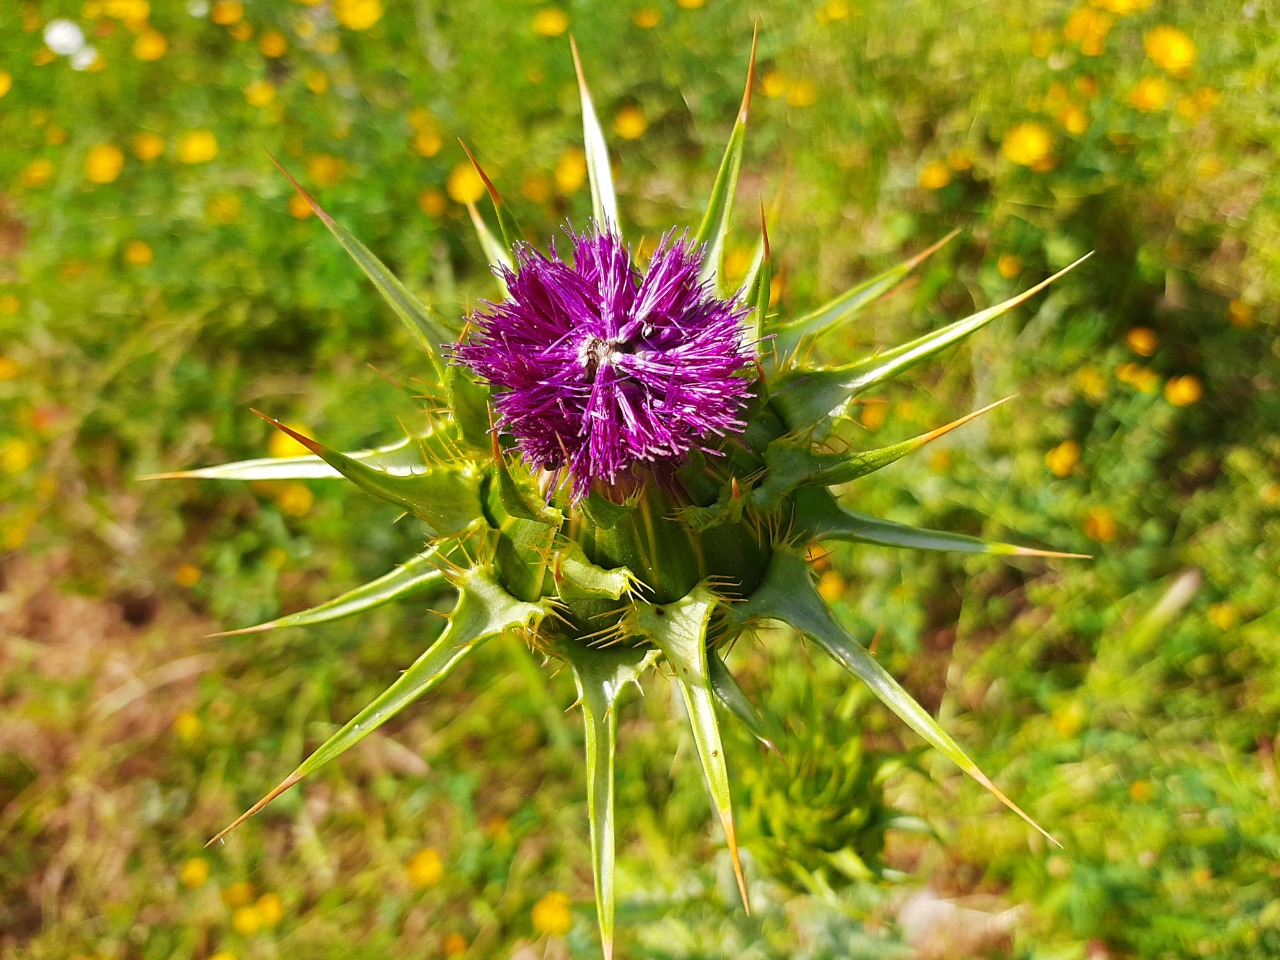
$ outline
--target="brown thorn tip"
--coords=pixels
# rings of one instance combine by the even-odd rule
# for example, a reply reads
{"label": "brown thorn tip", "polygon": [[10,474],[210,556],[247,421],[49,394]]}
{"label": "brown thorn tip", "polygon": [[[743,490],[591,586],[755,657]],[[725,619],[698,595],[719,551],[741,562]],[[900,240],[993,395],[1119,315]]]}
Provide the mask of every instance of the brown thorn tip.
{"label": "brown thorn tip", "polygon": [[262,809],[269,803],[302,779],[302,775],[296,770],[270,792],[237,818],[229,825],[212,838],[205,844],[206,848],[222,840],[237,827]]}
{"label": "brown thorn tip", "polygon": [[759,30],[759,21],[757,20],[754,27],[748,75],[743,98],[739,113],[739,122],[745,123],[749,112],[751,98],[755,75],[757,47]]}
{"label": "brown thorn tip", "polygon": [[762,197],[759,197],[760,215],[764,255],[764,259],[767,261],[771,259],[770,241],[767,229],[767,225],[765,208]]}
{"label": "brown thorn tip", "polygon": [[274,621],[243,628],[207,634],[205,639],[211,639],[265,632],[276,627],[278,622]]}
{"label": "brown thorn tip", "polygon": [[493,183],[478,162],[476,158],[463,140],[459,137],[459,143],[476,171],[481,177],[490,196],[496,208],[502,206],[502,200]]}

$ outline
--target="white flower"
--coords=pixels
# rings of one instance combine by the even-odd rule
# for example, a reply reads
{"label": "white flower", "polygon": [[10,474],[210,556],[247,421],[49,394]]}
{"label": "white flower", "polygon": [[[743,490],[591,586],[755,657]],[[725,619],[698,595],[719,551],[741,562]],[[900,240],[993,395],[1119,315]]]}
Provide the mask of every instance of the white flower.
{"label": "white flower", "polygon": [[89,69],[98,58],[98,53],[93,46],[86,45],[76,52],[71,58],[70,65],[73,70],[82,71]]}
{"label": "white flower", "polygon": [[46,26],[43,33],[44,42],[54,53],[64,56],[72,56],[81,52],[85,46],[85,37],[81,28],[73,21],[61,18],[50,21]]}

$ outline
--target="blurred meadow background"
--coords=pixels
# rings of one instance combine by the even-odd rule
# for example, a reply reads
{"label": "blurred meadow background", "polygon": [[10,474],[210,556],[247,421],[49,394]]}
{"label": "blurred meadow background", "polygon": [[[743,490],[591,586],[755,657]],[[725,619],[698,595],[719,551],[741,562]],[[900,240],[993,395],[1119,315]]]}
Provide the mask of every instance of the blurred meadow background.
{"label": "blurred meadow background", "polygon": [[909,436],[1005,395],[1017,399],[853,491],[860,508],[896,519],[1096,555],[1093,561],[1012,560],[841,547],[822,561],[821,591],[999,784],[1064,843],[1053,850],[819,659],[796,658],[777,635],[737,646],[732,659],[758,702],[788,728],[779,760],[742,735],[727,741],[757,911],[742,914],[677,701],[661,683],[624,706],[618,770],[620,958],[1251,957],[1280,955],[1280,788],[1274,759],[1280,703],[1280,315],[1280,9],[1272,2],[843,0],[570,2],[397,0],[8,0],[0,12],[0,958],[65,960],[443,957],[585,958],[597,955],[578,717],[569,676],[548,676],[518,643],[485,647],[440,690],[208,851],[201,846],[407,665],[441,628],[439,612],[415,603],[310,630],[205,638],[330,598],[417,550],[421,533],[341,483],[139,482],[143,474],[294,451],[248,410],[256,406],[346,449],[398,437],[417,354],[399,323],[267,159],[271,151],[414,288],[454,314],[495,292],[463,205],[482,194],[456,139],[465,138],[539,242],[590,212],[568,35],[575,34],[611,146],[628,237],[650,246],[670,225],[697,222],[739,102],[755,18],[762,34],[730,272],[746,271],[761,199],[771,209],[777,311],[806,309],[960,229],[891,299],[830,344],[831,357],[901,340],[1026,288],[1090,249],[1098,254],[1033,302],[861,408],[869,445]]}

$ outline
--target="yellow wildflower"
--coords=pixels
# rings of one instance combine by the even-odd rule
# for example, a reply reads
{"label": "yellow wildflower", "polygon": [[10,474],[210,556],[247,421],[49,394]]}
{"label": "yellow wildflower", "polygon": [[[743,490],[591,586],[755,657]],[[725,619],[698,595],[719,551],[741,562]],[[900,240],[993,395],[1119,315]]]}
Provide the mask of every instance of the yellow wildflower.
{"label": "yellow wildflower", "polygon": [[1104,506],[1098,506],[1090,509],[1085,515],[1083,527],[1085,535],[1096,542],[1105,543],[1114,540],[1118,532],[1118,523],[1112,511]]}
{"label": "yellow wildflower", "polygon": [[192,165],[207,162],[213,159],[218,153],[218,145],[216,137],[212,131],[205,129],[197,129],[184,134],[178,144],[178,158],[183,163]]}
{"label": "yellow wildflower", "polygon": [[237,960],[236,954],[228,950],[221,950],[210,956],[209,960]]}
{"label": "yellow wildflower", "polygon": [[966,172],[972,169],[973,165],[973,161],[968,151],[963,148],[958,148],[950,152],[947,157],[947,164],[953,171],[960,172]]}
{"label": "yellow wildflower", "polygon": [[279,510],[287,516],[296,517],[301,517],[310,512],[314,504],[314,495],[310,488],[298,481],[287,483],[274,500]]}
{"label": "yellow wildflower", "polygon": [[859,420],[864,427],[872,431],[879,429],[884,423],[887,417],[888,405],[883,402],[868,401],[862,405]]}
{"label": "yellow wildflower", "polygon": [[1085,110],[1079,105],[1070,102],[1058,112],[1057,117],[1060,124],[1070,133],[1074,135],[1081,135],[1088,129],[1089,120]]}
{"label": "yellow wildflower", "polygon": [[45,137],[46,142],[51,145],[59,145],[65,142],[67,138],[67,133],[66,129],[55,124],[49,126],[46,132]]}
{"label": "yellow wildflower", "polygon": [[1221,630],[1226,631],[1232,629],[1237,623],[1239,619],[1239,609],[1232,603],[1227,601],[1214,604],[1209,608],[1208,615],[1211,622]]}
{"label": "yellow wildflower", "polygon": [[[275,458],[286,458],[306,455],[311,452],[308,448],[283,431],[276,429],[269,436],[267,447],[269,456]],[[296,422],[286,422],[285,426],[297,433],[304,435],[310,435],[309,427]],[[302,199],[300,195],[296,194],[298,199]]]}
{"label": "yellow wildflower", "polygon": [[148,62],[158,60],[168,51],[168,40],[156,30],[148,28],[138,35],[132,46],[132,55],[139,60]]}
{"label": "yellow wildflower", "polygon": [[165,141],[160,135],[149,131],[142,131],[136,135],[133,141],[133,150],[135,157],[145,162],[154,159],[164,153],[165,147]]}
{"label": "yellow wildflower", "polygon": [[580,148],[572,147],[565,150],[558,159],[554,173],[555,182],[561,193],[566,194],[574,192],[582,187],[586,179],[587,169],[585,154]]}
{"label": "yellow wildflower", "polygon": [[1125,341],[1128,348],[1138,355],[1145,357],[1152,357],[1157,350],[1159,341],[1158,334],[1149,327],[1135,327],[1128,332]]}
{"label": "yellow wildflower", "polygon": [[0,70],[0,99],[8,93],[12,87],[12,75],[7,71]]}
{"label": "yellow wildflower", "polygon": [[1151,783],[1146,780],[1137,780],[1131,784],[1129,792],[1132,800],[1139,803],[1146,803],[1152,798],[1154,791]]}
{"label": "yellow wildflower", "polygon": [[125,262],[134,266],[147,266],[153,261],[153,251],[150,245],[144,241],[135,239],[128,242],[125,247],[123,254]]}
{"label": "yellow wildflower", "polygon": [[262,928],[262,916],[255,905],[246,905],[234,909],[232,916],[232,926],[235,931],[243,936],[250,937],[257,933]]}
{"label": "yellow wildflower", "polygon": [[470,162],[464,161],[457,164],[451,171],[446,181],[446,190],[450,198],[456,202],[462,204],[475,202],[485,195],[486,189],[482,178]]}
{"label": "yellow wildflower", "polygon": [[829,0],[825,7],[819,11],[819,19],[825,22],[833,22],[847,19],[850,13],[850,8],[847,0]]}
{"label": "yellow wildflower", "polygon": [[840,573],[834,570],[828,569],[823,573],[819,579],[817,588],[821,596],[829,603],[833,603],[843,598],[847,585],[845,579]]}
{"label": "yellow wildflower", "polygon": [[555,7],[546,7],[539,10],[535,15],[532,22],[532,28],[535,34],[544,37],[558,37],[565,33],[569,25],[569,18],[563,11]]}
{"label": "yellow wildflower", "polygon": [[1015,125],[1006,132],[1001,145],[1001,155],[1012,162],[1039,172],[1047,171],[1054,166],[1053,149],[1053,136],[1049,129],[1042,124],[1035,121],[1027,121]]}
{"label": "yellow wildflower", "polygon": [[[21,300],[14,294],[10,293],[6,293],[0,296],[0,314],[11,315],[17,314],[21,307]],[[5,363],[15,363],[8,358],[0,356],[0,371],[6,370]],[[0,372],[0,380],[13,379],[13,376],[7,376],[2,372]]]}
{"label": "yellow wildflower", "polygon": [[918,180],[919,186],[927,190],[939,190],[947,186],[951,181],[951,171],[945,162],[935,160],[925,165],[921,171]]}
{"label": "yellow wildflower", "polygon": [[325,188],[332,187],[341,181],[346,174],[346,164],[342,158],[328,154],[316,154],[306,157],[306,170],[309,181],[318,187]]}
{"label": "yellow wildflower", "polygon": [[439,851],[432,846],[421,850],[409,859],[406,865],[406,871],[411,884],[420,889],[436,886],[443,878],[445,871],[444,865]]}
{"label": "yellow wildflower", "polygon": [[1045,457],[1046,464],[1051,472],[1057,477],[1067,477],[1078,463],[1081,451],[1078,442],[1072,439],[1067,439],[1049,451]]}
{"label": "yellow wildflower", "polygon": [[200,581],[202,574],[198,567],[189,563],[184,563],[177,568],[174,574],[174,579],[177,584],[185,588],[190,588],[196,585]]}
{"label": "yellow wildflower", "polygon": [[1232,326],[1242,330],[1253,326],[1255,311],[1253,305],[1239,298],[1235,298],[1228,304],[1228,319]]}
{"label": "yellow wildflower", "polygon": [[1164,393],[1167,401],[1174,406],[1182,407],[1192,405],[1199,401],[1203,395],[1203,388],[1198,378],[1192,375],[1184,375],[1171,378],[1165,385]]}
{"label": "yellow wildflower", "polygon": [[311,92],[315,94],[321,94],[327,91],[329,84],[328,76],[319,69],[313,69],[307,74],[306,81],[306,85]]}
{"label": "yellow wildflower", "polygon": [[458,956],[465,953],[468,948],[468,943],[465,937],[456,932],[451,932],[444,937],[442,944],[443,953],[447,956]]}
{"label": "yellow wildflower", "polygon": [[677,0],[677,5],[685,9],[697,9],[703,7],[705,4],[706,0]]}
{"label": "yellow wildflower", "polygon": [[199,739],[203,732],[203,724],[199,717],[193,712],[184,710],[178,713],[173,720],[171,727],[174,734],[181,742],[188,744],[192,743]]}
{"label": "yellow wildflower", "polygon": [[430,158],[438,154],[444,144],[441,136],[435,129],[421,129],[416,133],[412,145],[415,151],[424,157]]}
{"label": "yellow wildflower", "polygon": [[1170,25],[1159,25],[1146,32],[1144,36],[1144,48],[1149,59],[1166,72],[1176,77],[1186,77],[1197,59],[1197,51],[1194,43],[1186,33],[1179,29]]}
{"label": "yellow wildflower", "polygon": [[57,59],[57,55],[49,47],[41,45],[35,52],[33,56],[33,63],[37,66],[43,66],[52,63]]}
{"label": "yellow wildflower", "polygon": [[373,26],[382,18],[384,10],[381,0],[334,0],[334,15],[339,24],[349,29],[357,31],[367,30]]}
{"label": "yellow wildflower", "polygon": [[20,178],[23,186],[34,189],[42,186],[50,180],[54,172],[54,165],[48,158],[40,157],[32,161],[24,170]]}
{"label": "yellow wildflower", "polygon": [[655,7],[641,7],[633,16],[633,21],[635,25],[643,29],[652,29],[657,27],[661,22],[661,11]]}
{"label": "yellow wildflower", "polygon": [[792,81],[787,92],[787,102],[790,107],[806,107],[816,102],[818,95],[817,85],[807,77]]}
{"label": "yellow wildflower", "polygon": [[550,936],[563,936],[572,928],[571,899],[561,891],[552,891],[539,900],[532,909],[531,914],[533,928],[537,933]]}
{"label": "yellow wildflower", "polygon": [[777,70],[770,70],[763,75],[761,81],[761,91],[768,97],[772,99],[785,95],[789,85],[785,76]]}
{"label": "yellow wildflower", "polygon": [[1087,7],[1083,7],[1074,11],[1068,18],[1063,29],[1063,35],[1065,39],[1077,45],[1086,56],[1099,56],[1103,52],[1105,40],[1114,22],[1114,18],[1108,13]]}
{"label": "yellow wildflower", "polygon": [[545,203],[552,197],[552,186],[550,180],[545,176],[539,173],[534,172],[526,175],[521,184],[521,194],[527,199],[535,203]]}
{"label": "yellow wildflower", "polygon": [[[294,193],[289,199],[287,207],[289,214],[295,218],[300,219],[306,219],[313,216],[314,212],[310,205],[301,194]],[[291,438],[285,437],[292,443],[297,443]],[[279,436],[285,436],[282,434],[276,434]]]}
{"label": "yellow wildflower", "polygon": [[620,109],[615,117],[614,127],[619,136],[625,139],[632,140],[637,139],[644,134],[648,126],[648,121],[642,109],[637,106],[625,106]]}
{"label": "yellow wildflower", "polygon": [[206,882],[209,875],[209,865],[206,859],[200,858],[188,859],[183,865],[179,875],[181,883],[185,886],[192,889],[198,888]]}
{"label": "yellow wildflower", "polygon": [[256,908],[263,926],[269,928],[278,925],[284,917],[284,907],[282,899],[276,893],[266,893],[257,900]]}
{"label": "yellow wildflower", "polygon": [[211,7],[209,15],[211,21],[222,26],[231,26],[243,19],[244,5],[240,0],[216,0]]}
{"label": "yellow wildflower", "polygon": [[428,216],[437,218],[443,216],[447,210],[447,200],[443,191],[435,187],[426,189],[419,194],[418,203],[420,210]]}
{"label": "yellow wildflower", "polygon": [[288,43],[284,34],[277,30],[267,30],[261,36],[259,42],[259,48],[263,55],[269,58],[278,58],[284,56],[288,48]]}
{"label": "yellow wildflower", "polygon": [[1047,58],[1052,53],[1054,46],[1054,35],[1050,32],[1046,30],[1038,30],[1032,36],[1030,48],[1033,55],[1038,58],[1043,59]]}
{"label": "yellow wildflower", "polygon": [[137,22],[145,20],[150,16],[150,3],[146,0],[104,0],[103,11],[106,15],[122,21]]}
{"label": "yellow wildflower", "polygon": [[23,473],[28,469],[34,459],[34,448],[30,442],[20,438],[11,437],[0,443],[0,470],[11,475]]}
{"label": "yellow wildflower", "polygon": [[1163,108],[1168,101],[1170,92],[1168,83],[1161,77],[1147,77],[1138,81],[1130,93],[1128,99],[1129,104],[1143,112],[1152,112]]}
{"label": "yellow wildflower", "polygon": [[1085,705],[1079,701],[1072,701],[1052,712],[1051,721],[1057,734],[1064,739],[1068,739],[1076,735],[1084,726],[1087,719],[1087,711]]}
{"label": "yellow wildflower", "polygon": [[254,30],[251,24],[246,21],[242,20],[228,27],[229,34],[236,40],[242,42],[246,41],[252,38]]}
{"label": "yellow wildflower", "polygon": [[272,83],[263,79],[259,79],[248,84],[244,89],[244,95],[246,100],[250,105],[260,107],[268,105],[276,98],[276,88]]}
{"label": "yellow wildflower", "polygon": [[1091,0],[1093,5],[1100,8],[1121,16],[1145,10],[1150,6],[1152,0]]}
{"label": "yellow wildflower", "polygon": [[1023,269],[1023,262],[1020,256],[1011,253],[1002,254],[998,259],[997,264],[997,270],[1001,277],[1008,279],[1012,279],[1020,275]]}
{"label": "yellow wildflower", "polygon": [[85,165],[85,175],[92,183],[107,184],[114,182],[122,172],[125,160],[124,152],[118,147],[112,144],[99,144],[91,147],[86,156]]}

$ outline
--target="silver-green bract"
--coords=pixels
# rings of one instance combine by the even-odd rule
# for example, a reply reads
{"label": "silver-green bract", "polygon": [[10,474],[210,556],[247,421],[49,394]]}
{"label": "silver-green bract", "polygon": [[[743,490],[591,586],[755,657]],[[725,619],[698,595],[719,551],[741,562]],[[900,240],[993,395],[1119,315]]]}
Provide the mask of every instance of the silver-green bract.
{"label": "silver-green bract", "polygon": [[[881,469],[985,411],[879,449],[853,450],[842,440],[850,401],[951,346],[1029,298],[1052,280],[919,339],[840,366],[811,367],[805,359],[814,343],[851,320],[894,286],[935,247],[799,317],[780,317],[769,313],[772,259],[764,223],[749,277],[737,292],[751,308],[744,337],[760,346],[745,432],[720,444],[721,456],[691,455],[678,469],[678,483],[648,483],[619,504],[597,490],[577,504],[520,460],[511,438],[493,433],[489,388],[445,359],[458,328],[405,288],[375,255],[297,188],[414,335],[426,356],[420,372],[431,401],[428,429],[381,448],[343,454],[271,420],[313,452],[304,457],[243,462],[191,471],[178,476],[242,480],[341,477],[421,521],[426,549],[385,576],[315,608],[248,629],[318,624],[412,595],[450,591],[457,597],[444,634],[380,694],[227,830],[313,771],[343,753],[441,682],[462,659],[490,638],[519,633],[535,650],[568,666],[576,680],[585,726],[587,792],[599,927],[606,956],[611,956],[614,931],[614,760],[619,700],[625,688],[663,660],[686,706],[712,806],[723,828],[744,903],[748,898],[739,858],[720,724],[727,715],[768,743],[767,726],[725,665],[723,657],[733,639],[765,621],[781,621],[820,647],[864,684],[915,732],[1033,825],[831,611],[815,589],[804,551],[813,542],[845,541],[883,546],[1027,556],[1046,552],[890,522],[845,509],[836,489]],[[746,91],[706,211],[693,235],[708,250],[703,277],[725,297],[733,295],[720,269],[742,159],[754,64],[754,46]],[[594,220],[621,230],[605,141],[574,49],[579,77]],[[510,266],[513,244],[526,238],[493,185],[480,170],[496,209],[497,235],[471,210],[486,257]]]}

